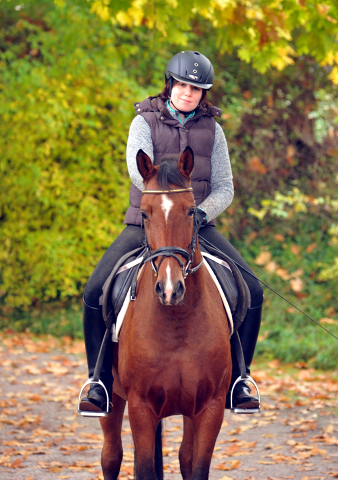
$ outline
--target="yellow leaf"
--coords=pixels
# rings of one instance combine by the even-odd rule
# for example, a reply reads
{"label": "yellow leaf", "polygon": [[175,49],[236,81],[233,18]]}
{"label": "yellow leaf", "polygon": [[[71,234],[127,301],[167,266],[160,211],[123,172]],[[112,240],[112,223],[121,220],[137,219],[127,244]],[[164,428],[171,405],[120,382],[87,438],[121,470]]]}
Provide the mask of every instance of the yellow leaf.
{"label": "yellow leaf", "polygon": [[303,288],[303,282],[301,278],[298,277],[290,280],[290,285],[293,291],[296,292],[301,292]]}
{"label": "yellow leaf", "polygon": [[335,85],[338,85],[338,66],[334,66],[331,72],[328,77]]}
{"label": "yellow leaf", "polygon": [[338,324],[338,321],[331,318],[327,318],[325,317],[319,320],[321,321],[318,321],[322,324],[330,324],[335,325],[333,324]]}
{"label": "yellow leaf", "polygon": [[271,261],[263,268],[267,271],[271,273],[274,273],[276,271],[277,267],[277,266],[276,262],[272,261]]}
{"label": "yellow leaf", "polygon": [[262,251],[257,257],[255,263],[260,266],[262,266],[266,264],[270,261],[271,257],[271,253],[268,251]]}
{"label": "yellow leaf", "polygon": [[292,278],[299,277],[303,275],[303,269],[299,269],[290,274],[290,278]]}
{"label": "yellow leaf", "polygon": [[277,268],[276,273],[278,276],[284,280],[289,280],[290,277],[287,270],[282,268]]}

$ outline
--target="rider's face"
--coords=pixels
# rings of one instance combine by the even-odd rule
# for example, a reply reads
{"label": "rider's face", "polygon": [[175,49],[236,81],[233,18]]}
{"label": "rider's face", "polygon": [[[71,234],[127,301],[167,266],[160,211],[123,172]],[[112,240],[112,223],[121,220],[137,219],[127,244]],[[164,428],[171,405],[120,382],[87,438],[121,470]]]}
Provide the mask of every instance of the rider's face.
{"label": "rider's face", "polygon": [[172,102],[177,109],[185,112],[189,112],[195,109],[198,105],[202,96],[202,89],[196,86],[195,86],[181,82],[177,82],[173,87],[171,93],[171,98]]}

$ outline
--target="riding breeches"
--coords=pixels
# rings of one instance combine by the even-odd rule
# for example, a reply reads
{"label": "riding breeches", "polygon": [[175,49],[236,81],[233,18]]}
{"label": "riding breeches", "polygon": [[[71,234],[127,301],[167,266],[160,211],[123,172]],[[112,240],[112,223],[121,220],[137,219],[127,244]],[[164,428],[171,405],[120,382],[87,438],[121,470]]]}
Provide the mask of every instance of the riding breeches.
{"label": "riding breeches", "polygon": [[105,281],[108,277],[119,259],[127,253],[139,247],[145,239],[145,233],[140,226],[131,225],[127,225],[121,233],[110,246],[104,254],[94,270],[85,288],[84,297],[87,304],[91,306],[99,306],[99,299],[102,294],[102,288]]}
{"label": "riding breeches", "polygon": [[[144,231],[140,226],[132,225],[127,225],[124,229],[107,250],[104,254],[94,270],[85,288],[84,297],[87,304],[94,307],[99,305],[99,299],[102,294],[102,286],[114,267],[117,261],[126,253],[139,247],[142,243],[145,237]],[[199,235],[211,243],[217,248],[237,262],[239,267],[243,267],[250,272],[252,272],[250,268],[230,242],[212,226],[205,226],[199,230]],[[263,291],[258,281],[244,270],[240,268],[243,277],[247,283],[251,296],[251,308],[261,305],[263,301]]]}

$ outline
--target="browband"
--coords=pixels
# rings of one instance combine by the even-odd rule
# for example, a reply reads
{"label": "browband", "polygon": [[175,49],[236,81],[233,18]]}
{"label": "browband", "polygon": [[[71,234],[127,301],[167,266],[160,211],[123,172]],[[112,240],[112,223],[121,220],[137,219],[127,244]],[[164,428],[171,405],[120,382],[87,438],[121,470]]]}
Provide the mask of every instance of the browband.
{"label": "browband", "polygon": [[144,190],[143,189],[142,194],[156,194],[173,193],[178,193],[188,191],[193,191],[193,188],[191,187],[187,188],[178,189],[166,190]]}

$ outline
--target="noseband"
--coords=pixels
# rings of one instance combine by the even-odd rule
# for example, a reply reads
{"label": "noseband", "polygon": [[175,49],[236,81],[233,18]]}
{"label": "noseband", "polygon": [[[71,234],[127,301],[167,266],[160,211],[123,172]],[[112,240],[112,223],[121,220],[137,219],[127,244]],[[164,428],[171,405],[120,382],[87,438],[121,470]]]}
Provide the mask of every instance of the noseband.
{"label": "noseband", "polygon": [[[148,242],[146,234],[145,235],[145,242],[149,255],[144,261],[144,263],[149,261],[156,277],[158,276],[158,272],[161,264],[164,259],[170,257],[174,258],[178,263],[182,271],[184,280],[187,276],[187,275],[195,272],[200,268],[203,263],[203,259],[195,268],[189,268],[193,260],[194,253],[196,248],[196,242],[198,231],[197,224],[195,220],[195,212],[194,215],[194,228],[191,242],[187,251],[179,247],[171,246],[161,247],[153,252]],[[190,187],[186,188],[167,190],[146,190],[142,191],[142,194],[150,194],[179,193],[188,191],[192,192],[194,188]],[[158,266],[156,267],[153,261],[160,256],[162,257],[159,262]],[[181,255],[186,261],[186,266],[182,261],[177,255]]]}

